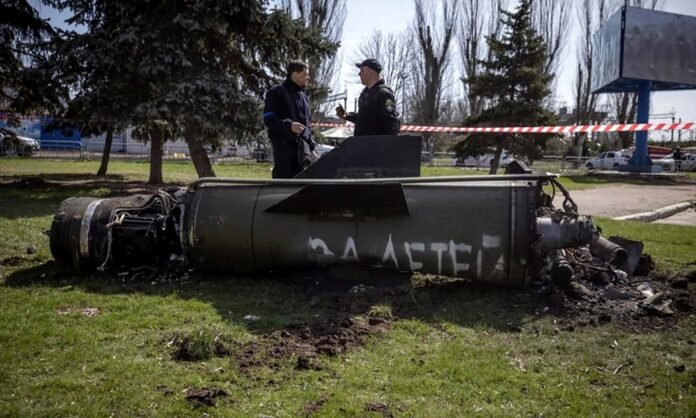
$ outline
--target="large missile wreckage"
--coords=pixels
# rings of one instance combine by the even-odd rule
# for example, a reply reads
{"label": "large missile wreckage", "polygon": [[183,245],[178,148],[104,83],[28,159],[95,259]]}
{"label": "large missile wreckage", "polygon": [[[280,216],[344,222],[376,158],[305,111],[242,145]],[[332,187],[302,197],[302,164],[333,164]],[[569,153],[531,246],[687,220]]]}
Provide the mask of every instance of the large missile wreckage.
{"label": "large missile wreckage", "polygon": [[[368,265],[380,268],[459,277],[517,287],[527,286],[535,275],[550,271],[557,280],[569,281],[574,272],[563,256],[563,249],[597,242],[609,258],[616,258],[618,249],[602,243],[589,217],[580,215],[568,192],[550,175],[512,174],[498,176],[420,177],[420,136],[351,138],[292,180],[253,180],[202,178],[186,188],[161,190],[153,194],[101,199],[80,197],[64,200],[56,214],[51,228],[50,245],[55,260],[83,273],[99,269],[120,269],[145,265],[157,268],[187,267],[206,272],[240,274],[348,264]],[[564,208],[553,208],[544,187],[565,194]]]}

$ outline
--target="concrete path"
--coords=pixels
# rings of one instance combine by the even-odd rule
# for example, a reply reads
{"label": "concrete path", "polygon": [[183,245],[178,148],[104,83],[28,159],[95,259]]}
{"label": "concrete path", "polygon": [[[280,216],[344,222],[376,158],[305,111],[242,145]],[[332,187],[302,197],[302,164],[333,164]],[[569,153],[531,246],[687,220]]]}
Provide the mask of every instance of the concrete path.
{"label": "concrete path", "polygon": [[[595,188],[583,190],[575,190],[570,192],[571,196],[576,203],[581,214],[614,218],[643,212],[652,211],[668,206],[687,201],[696,201],[696,184],[643,185],[626,184],[618,185],[600,186]],[[673,223],[669,220],[681,225],[696,225],[696,211],[689,209],[678,214],[660,221],[664,223]],[[557,193],[553,203],[557,207],[561,207],[563,198],[561,194]]]}

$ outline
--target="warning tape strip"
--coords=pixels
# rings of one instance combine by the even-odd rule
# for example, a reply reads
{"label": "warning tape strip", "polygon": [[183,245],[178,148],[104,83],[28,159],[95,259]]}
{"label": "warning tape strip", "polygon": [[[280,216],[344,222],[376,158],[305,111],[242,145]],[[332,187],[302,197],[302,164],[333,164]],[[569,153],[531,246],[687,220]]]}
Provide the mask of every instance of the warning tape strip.
{"label": "warning tape strip", "polygon": [[[455,127],[431,126],[405,125],[401,127],[401,131],[406,132],[443,132],[466,133],[525,133],[532,134],[555,133],[578,133],[601,132],[633,132],[637,131],[686,130],[696,129],[696,123],[692,122],[683,122],[681,123],[660,123],[626,124],[586,125],[546,126],[512,127]],[[312,127],[352,127],[352,124],[323,123],[313,123]]]}
{"label": "warning tape strip", "polygon": [[[696,122],[682,122],[678,123],[650,123],[586,125],[543,126],[509,127],[457,127],[437,126],[401,125],[401,131],[406,132],[440,132],[463,133],[525,133],[529,134],[560,133],[617,132],[656,131],[689,130],[696,130]],[[313,127],[353,127],[351,123],[344,124],[334,123],[317,122],[312,124]],[[19,116],[18,119],[34,119],[44,117],[42,116]],[[0,111],[0,120],[6,119],[7,115]]]}

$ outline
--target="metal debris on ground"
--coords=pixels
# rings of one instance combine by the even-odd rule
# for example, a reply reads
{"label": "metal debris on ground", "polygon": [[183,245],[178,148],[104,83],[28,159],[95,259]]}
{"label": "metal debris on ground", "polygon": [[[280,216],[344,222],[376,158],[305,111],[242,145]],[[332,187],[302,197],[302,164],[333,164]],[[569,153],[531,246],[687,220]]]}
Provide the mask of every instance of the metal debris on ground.
{"label": "metal debris on ground", "polygon": [[[561,322],[567,331],[574,329],[575,325],[598,325],[608,322],[615,322],[636,329],[662,326],[666,318],[677,314],[690,312],[694,304],[694,295],[689,290],[689,280],[681,277],[669,280],[650,277],[653,267],[650,255],[642,253],[643,243],[613,236],[608,240],[600,238],[587,245],[562,250],[563,261],[573,273],[569,281],[567,271],[558,272],[553,266],[558,264],[558,258],[547,258],[547,268],[535,278],[534,289],[548,305],[539,312],[551,312],[563,318]],[[560,279],[553,274],[562,274]]]}

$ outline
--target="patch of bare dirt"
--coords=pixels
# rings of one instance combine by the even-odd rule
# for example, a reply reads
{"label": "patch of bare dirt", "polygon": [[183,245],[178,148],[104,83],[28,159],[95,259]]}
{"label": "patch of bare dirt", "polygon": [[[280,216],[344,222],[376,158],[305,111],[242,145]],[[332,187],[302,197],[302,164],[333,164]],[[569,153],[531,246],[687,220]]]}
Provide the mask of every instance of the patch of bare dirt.
{"label": "patch of bare dirt", "polygon": [[185,399],[191,403],[196,406],[215,406],[218,397],[228,396],[227,392],[221,389],[195,388],[190,388],[185,391]]}
{"label": "patch of bare dirt", "polygon": [[156,388],[156,390],[162,393],[163,395],[168,396],[174,395],[174,390],[173,390],[165,385],[158,385]]}
{"label": "patch of bare dirt", "polygon": [[320,359],[320,355],[333,356],[345,353],[362,345],[366,336],[387,330],[390,326],[390,319],[372,317],[365,315],[350,317],[346,315],[328,318],[309,324],[293,325],[281,330],[260,337],[258,341],[250,343],[234,354],[238,365],[241,370],[262,366],[266,366],[276,369],[280,367],[283,361],[292,358],[296,358],[295,370],[319,370],[323,369]]}
{"label": "patch of bare dirt", "polygon": [[[642,254],[632,277],[620,273],[618,269],[594,257],[584,248],[587,258],[567,256],[574,264],[575,275],[569,285],[558,285],[549,277],[537,279],[527,290],[502,289],[450,277],[426,276],[408,286],[392,287],[378,287],[350,282],[350,286],[338,286],[339,280],[326,280],[328,287],[318,284],[323,280],[303,275],[309,305],[317,308],[323,313],[315,321],[290,325],[276,331],[257,334],[255,341],[242,345],[230,340],[226,343],[214,336],[179,335],[169,339],[168,346],[173,347],[172,359],[179,361],[199,361],[215,356],[232,358],[240,371],[252,373],[255,368],[264,367],[276,370],[286,367],[291,359],[296,370],[323,370],[322,359],[347,353],[363,345],[367,337],[387,331],[396,319],[416,316],[427,320],[428,314],[441,299],[449,298],[453,291],[460,292],[464,289],[466,298],[475,295],[503,297],[513,317],[521,317],[531,313],[541,316],[550,315],[556,319],[556,332],[571,331],[584,326],[601,326],[609,323],[632,332],[651,332],[672,327],[680,320],[693,313],[696,307],[696,271],[682,277],[656,277],[652,271],[655,267],[650,255]],[[497,312],[490,311],[491,324],[516,332],[521,331],[521,325],[513,320],[507,327],[497,321]],[[386,302],[394,312],[375,312],[373,308]],[[171,273],[155,272],[157,277],[166,277],[165,283],[176,277],[173,269]],[[129,280],[156,280],[149,277],[134,276]],[[372,277],[363,283],[375,284]],[[433,325],[436,329],[439,323],[435,318]],[[199,277],[194,271],[192,280]],[[422,307],[417,299],[426,302]],[[480,317],[485,320],[486,311]],[[300,281],[293,284],[301,287]]]}
{"label": "patch of bare dirt", "polygon": [[325,395],[321,397],[315,402],[307,402],[304,407],[304,416],[310,417],[314,415],[320,411],[324,404],[328,401],[328,397]]}
{"label": "patch of bare dirt", "polygon": [[394,416],[390,410],[389,406],[385,403],[381,402],[372,402],[365,405],[365,411],[372,412],[376,412],[381,414],[385,418],[392,418]]}
{"label": "patch of bare dirt", "polygon": [[206,360],[214,356],[219,357],[224,357],[229,355],[231,351],[226,344],[222,340],[219,335],[209,340],[207,335],[175,335],[166,345],[172,348],[171,356],[172,360],[179,361],[197,361]]}
{"label": "patch of bare dirt", "polygon": [[26,177],[9,183],[9,187],[26,188],[44,188],[50,185],[43,178],[39,177]]}
{"label": "patch of bare dirt", "polygon": [[[197,361],[213,356],[232,358],[240,371],[252,373],[255,368],[265,367],[280,371],[291,359],[296,370],[323,370],[322,358],[342,355],[362,346],[368,336],[377,335],[389,329],[396,318],[424,314],[411,292],[424,292],[421,298],[431,299],[433,304],[443,295],[464,287],[476,292],[500,293],[510,301],[509,305],[513,311],[533,313],[539,316],[550,315],[557,318],[555,332],[569,332],[584,326],[601,326],[609,323],[632,332],[645,333],[672,327],[680,320],[693,313],[696,307],[696,270],[689,276],[667,278],[650,276],[653,265],[649,255],[644,255],[642,264],[636,271],[644,275],[630,277],[618,274],[606,265],[587,266],[583,269],[575,267],[577,274],[568,286],[559,286],[549,279],[539,279],[525,291],[503,290],[477,283],[445,277],[423,277],[411,291],[403,287],[377,288],[358,284],[342,292],[323,293],[322,289],[319,296],[310,296],[309,303],[330,306],[315,322],[291,325],[276,331],[258,334],[255,341],[240,346],[232,342],[228,344],[208,338],[205,342],[190,336],[179,336],[170,341],[174,348],[172,359],[182,361]],[[395,315],[371,311],[374,304],[388,299]],[[520,325],[513,324],[509,329],[517,332],[522,331]],[[201,349],[207,353],[201,358]],[[208,345],[203,350],[201,343]]]}
{"label": "patch of bare dirt", "polygon": [[12,256],[0,260],[0,266],[17,266],[22,264],[28,260],[24,257],[18,256]]}

